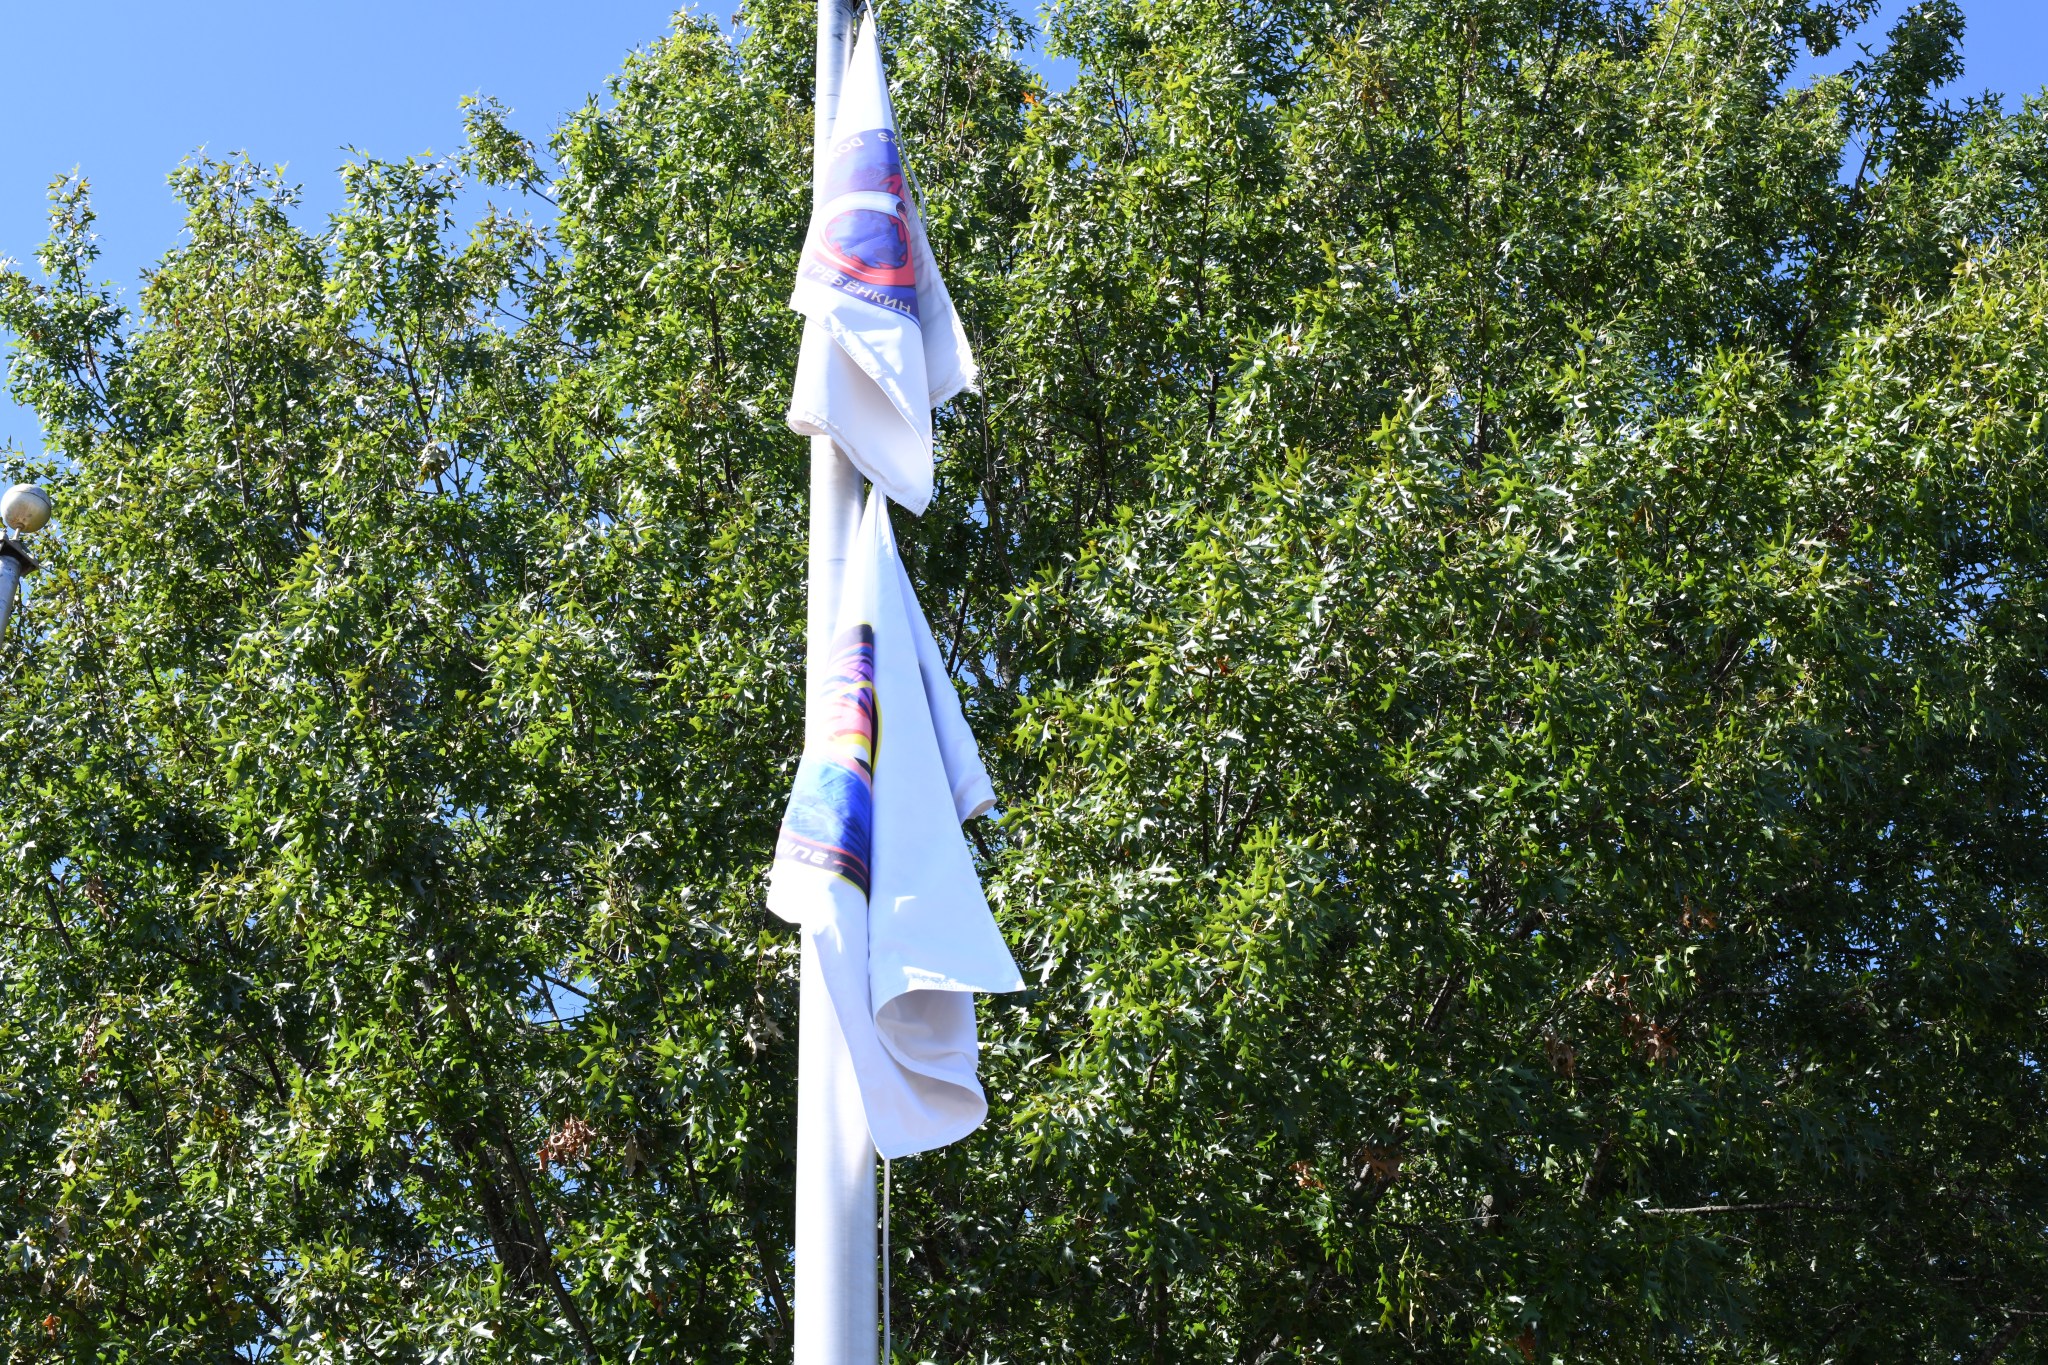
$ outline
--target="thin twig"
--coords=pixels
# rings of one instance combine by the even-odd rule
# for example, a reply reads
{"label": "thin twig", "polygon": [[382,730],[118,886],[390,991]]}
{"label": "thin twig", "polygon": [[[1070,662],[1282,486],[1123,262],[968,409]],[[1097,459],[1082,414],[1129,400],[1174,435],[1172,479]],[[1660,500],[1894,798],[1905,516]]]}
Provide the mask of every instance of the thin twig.
{"label": "thin twig", "polygon": [[1790,1211],[1794,1210],[1827,1211],[1835,1206],[1820,1202],[1796,1200],[1786,1201],[1699,1205],[1686,1207],[1640,1207],[1638,1212],[1655,1216],[1687,1216],[1732,1213]]}

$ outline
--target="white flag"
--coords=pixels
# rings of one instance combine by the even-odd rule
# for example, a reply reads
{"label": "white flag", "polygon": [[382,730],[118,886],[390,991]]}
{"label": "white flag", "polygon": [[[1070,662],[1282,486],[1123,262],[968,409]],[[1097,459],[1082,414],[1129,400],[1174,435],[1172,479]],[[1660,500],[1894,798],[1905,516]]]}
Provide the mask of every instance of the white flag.
{"label": "white flag", "polygon": [[823,174],[826,182],[805,243],[791,306],[807,318],[788,418],[791,429],[806,435],[828,435],[874,485],[914,514],[922,515],[934,491],[931,410],[976,383],[977,373],[968,340],[933,258],[916,204],[905,186],[894,117],[871,15],[864,19],[845,81]]}
{"label": "white flag", "polygon": [[1008,992],[1025,986],[987,905],[961,825],[994,806],[994,794],[948,675],[899,559],[884,495],[871,493],[850,554],[829,666],[778,842],[767,904],[811,937],[849,1049],[871,1136],[880,1155],[892,1159],[954,1142],[982,1124],[987,1106],[978,1076],[973,991]]}

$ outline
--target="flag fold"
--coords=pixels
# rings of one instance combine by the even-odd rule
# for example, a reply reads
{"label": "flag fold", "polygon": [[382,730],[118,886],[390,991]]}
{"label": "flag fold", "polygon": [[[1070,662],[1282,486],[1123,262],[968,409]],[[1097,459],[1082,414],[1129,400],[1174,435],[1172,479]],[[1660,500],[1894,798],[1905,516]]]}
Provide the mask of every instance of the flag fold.
{"label": "flag fold", "polygon": [[822,172],[822,181],[790,305],[807,318],[787,422],[799,434],[828,435],[875,486],[917,516],[923,514],[934,490],[931,410],[977,382],[976,367],[965,331],[933,258],[917,203],[906,186],[890,99],[872,15],[864,20],[851,58]]}
{"label": "flag fold", "polygon": [[978,1077],[973,991],[1019,991],[1025,985],[989,910],[961,825],[994,806],[994,792],[939,650],[916,600],[896,547],[885,495],[879,487],[870,495],[849,555],[827,676],[815,694],[805,748],[778,841],[768,900],[771,910],[800,927],[814,945],[853,1064],[871,1136],[880,1155],[892,1159],[955,1142],[981,1125],[988,1107]]}

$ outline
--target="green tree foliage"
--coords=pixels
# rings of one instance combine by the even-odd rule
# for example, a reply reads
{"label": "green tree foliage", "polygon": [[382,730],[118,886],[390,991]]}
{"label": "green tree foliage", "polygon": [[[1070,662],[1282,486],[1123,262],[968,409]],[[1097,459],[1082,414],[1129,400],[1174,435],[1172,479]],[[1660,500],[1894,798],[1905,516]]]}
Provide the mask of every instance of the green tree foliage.
{"label": "green tree foliage", "polygon": [[[896,1318],[905,1361],[2048,1361],[2048,830],[2048,439],[2048,105],[1945,104],[1962,34],[1952,0],[1926,0],[1880,35],[1868,0],[1064,0],[1049,22],[1079,81],[1051,95],[1017,60],[1026,29],[994,0],[908,0],[883,12],[911,154],[988,382],[942,414],[941,496],[905,543],[1007,800],[983,867],[1033,991],[983,1006],[992,1120],[973,1140],[898,1168]],[[97,282],[85,187],[61,182],[39,271],[0,275],[15,391],[43,414],[63,523],[0,657],[0,1334],[10,1361],[770,1361],[788,1358],[794,942],[762,909],[762,873],[798,744],[805,446],[779,426],[798,331],[784,301],[808,197],[810,6],[758,0],[738,41],[686,16],[538,148],[484,101],[453,160],[350,163],[342,213],[310,224],[284,183],[239,160],[180,169],[189,230],[127,305]]]}

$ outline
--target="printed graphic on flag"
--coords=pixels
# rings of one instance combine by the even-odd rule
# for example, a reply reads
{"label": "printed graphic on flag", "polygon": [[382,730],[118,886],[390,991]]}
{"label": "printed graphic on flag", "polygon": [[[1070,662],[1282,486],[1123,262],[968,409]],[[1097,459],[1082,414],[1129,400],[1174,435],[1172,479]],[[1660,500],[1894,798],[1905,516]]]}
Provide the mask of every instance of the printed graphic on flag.
{"label": "printed graphic on flag", "polygon": [[919,313],[903,174],[894,131],[884,128],[856,132],[837,142],[831,150],[826,175],[826,201],[817,219],[822,225],[805,245],[800,274],[827,287],[918,321]]}
{"label": "printed graphic on flag", "polygon": [[872,850],[874,762],[881,730],[875,682],[875,640],[872,626],[864,623],[850,628],[836,640],[824,689],[825,722],[820,744],[802,759],[777,844],[776,858],[832,873],[854,886],[864,898],[869,893]]}

